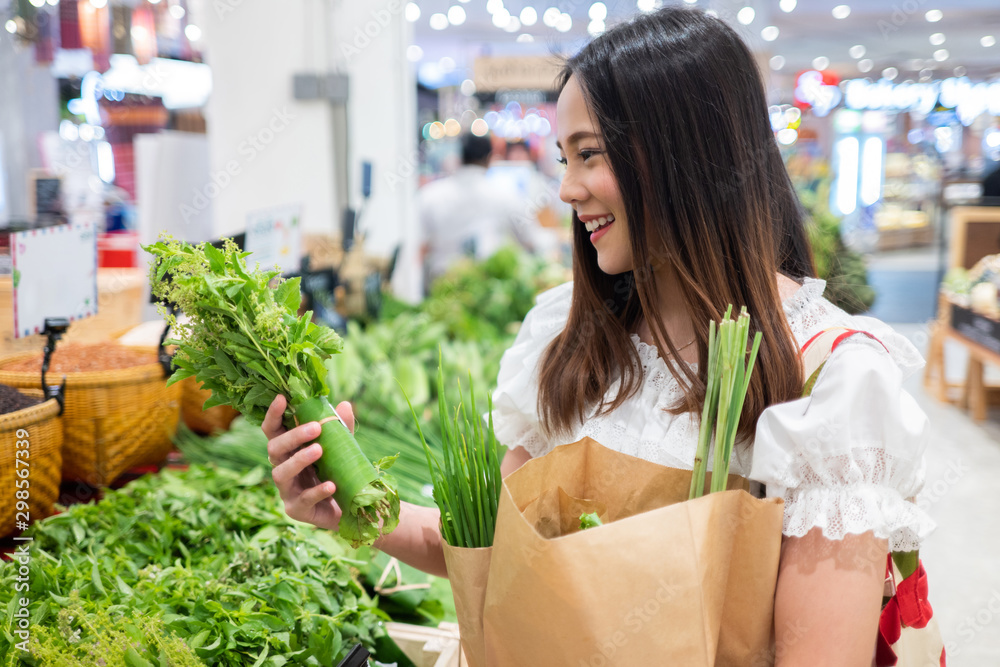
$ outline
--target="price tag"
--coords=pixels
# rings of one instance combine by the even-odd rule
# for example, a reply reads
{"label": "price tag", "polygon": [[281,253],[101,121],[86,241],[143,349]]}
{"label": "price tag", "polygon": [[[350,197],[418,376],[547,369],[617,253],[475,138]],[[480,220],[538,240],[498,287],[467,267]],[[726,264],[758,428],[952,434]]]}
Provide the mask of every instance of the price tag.
{"label": "price tag", "polygon": [[247,258],[248,267],[258,263],[263,271],[277,265],[284,274],[301,272],[301,228],[302,206],[295,204],[248,213],[244,250],[253,254]]}
{"label": "price tag", "polygon": [[96,228],[92,222],[80,222],[11,233],[11,246],[14,319],[14,336],[19,338],[43,332],[45,318],[63,317],[71,322],[97,314],[97,279]]}

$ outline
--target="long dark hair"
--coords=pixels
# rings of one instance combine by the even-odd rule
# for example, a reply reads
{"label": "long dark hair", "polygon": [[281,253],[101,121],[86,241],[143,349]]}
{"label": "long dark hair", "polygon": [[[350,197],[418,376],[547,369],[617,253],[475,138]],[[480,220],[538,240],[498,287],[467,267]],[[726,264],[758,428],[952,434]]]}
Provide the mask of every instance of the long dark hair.
{"label": "long dark hair", "polygon": [[[629,337],[644,314],[660,351],[679,354],[657,311],[658,292],[653,272],[673,274],[681,297],[694,324],[700,353],[697,374],[685,364],[669,364],[676,379],[686,388],[685,399],[672,409],[677,413],[699,410],[704,399],[709,319],[721,320],[727,305],[746,306],[752,317],[752,331],[762,331],[763,341],[745,405],[739,436],[752,437],[758,416],[768,405],[800,396],[802,381],[795,343],[785,317],[776,281],[778,272],[798,281],[815,273],[800,207],[770,128],[763,83],[752,54],[729,25],[699,10],[670,7],[635,18],[604,33],[566,62],[558,83],[560,91],[572,77],[578,82],[603,137],[604,150],[624,202],[634,268],[624,275],[607,275],[600,270],[595,249],[574,213],[574,288],[568,324],[543,355],[538,406],[544,427],[551,433],[569,430],[590,406],[599,404],[601,413],[616,409],[642,386],[642,366]],[[613,401],[605,401],[605,393],[619,377],[622,384]]]}

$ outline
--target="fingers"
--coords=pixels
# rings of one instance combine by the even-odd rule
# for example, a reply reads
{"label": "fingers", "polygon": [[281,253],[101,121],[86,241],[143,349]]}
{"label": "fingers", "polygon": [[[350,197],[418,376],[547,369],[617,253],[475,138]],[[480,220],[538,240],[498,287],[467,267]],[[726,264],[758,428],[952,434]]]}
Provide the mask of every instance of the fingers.
{"label": "fingers", "polygon": [[322,446],[315,444],[300,450],[272,469],[272,478],[284,497],[285,486],[291,482],[310,465],[319,459],[322,454]]}
{"label": "fingers", "polygon": [[313,508],[316,504],[332,496],[336,489],[335,485],[331,482],[324,482],[304,491],[296,498],[291,502],[286,502],[285,506],[286,514],[293,518],[297,516],[308,516],[309,510]]}
{"label": "fingers", "polygon": [[335,409],[338,415],[351,432],[353,434],[355,430],[355,420],[352,407],[350,403],[345,400],[337,405]]}
{"label": "fingers", "polygon": [[318,437],[322,429],[317,422],[309,422],[282,433],[273,438],[269,439],[267,448],[270,461],[275,465],[279,465],[286,460],[298,449]]}
{"label": "fingers", "polygon": [[264,419],[261,424],[261,428],[269,440],[285,432],[282,421],[287,402],[284,396],[279,394],[274,399],[268,409]]}

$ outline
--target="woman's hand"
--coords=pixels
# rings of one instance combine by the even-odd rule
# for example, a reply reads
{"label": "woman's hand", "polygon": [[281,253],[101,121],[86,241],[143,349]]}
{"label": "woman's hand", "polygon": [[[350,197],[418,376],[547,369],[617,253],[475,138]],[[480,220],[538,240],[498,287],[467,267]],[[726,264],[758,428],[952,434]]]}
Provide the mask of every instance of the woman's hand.
{"label": "woman's hand", "polygon": [[[332,496],[336,488],[333,482],[320,482],[312,464],[322,456],[322,447],[316,443],[303,447],[319,436],[322,427],[316,422],[309,422],[288,430],[283,425],[282,419],[287,402],[284,396],[278,395],[270,406],[261,427],[268,439],[268,456],[273,465],[272,476],[284,503],[285,512],[290,518],[324,528],[337,531],[342,513]],[[353,411],[349,403],[341,402],[335,409],[353,434],[354,428]]]}

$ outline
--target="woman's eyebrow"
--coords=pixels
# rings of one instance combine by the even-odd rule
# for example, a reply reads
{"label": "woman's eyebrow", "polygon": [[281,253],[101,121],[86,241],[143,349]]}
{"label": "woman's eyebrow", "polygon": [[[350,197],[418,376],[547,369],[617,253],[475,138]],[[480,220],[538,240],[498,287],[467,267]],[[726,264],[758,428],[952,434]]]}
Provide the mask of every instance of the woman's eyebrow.
{"label": "woman's eyebrow", "polygon": [[[567,139],[567,144],[573,144],[578,142],[584,138],[596,138],[597,136],[594,132],[586,131],[579,131],[570,135]],[[563,150],[563,145],[557,139],[556,146],[561,150]]]}

